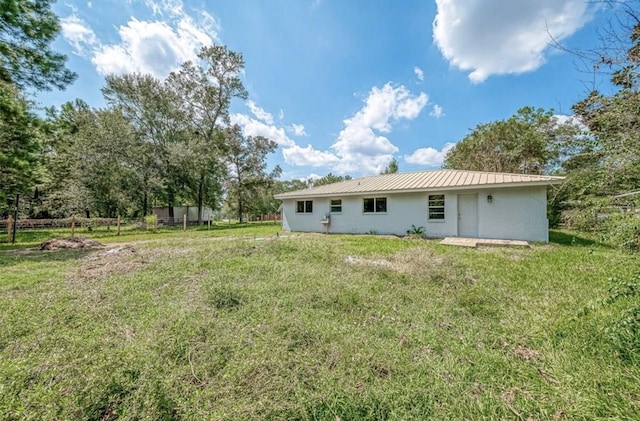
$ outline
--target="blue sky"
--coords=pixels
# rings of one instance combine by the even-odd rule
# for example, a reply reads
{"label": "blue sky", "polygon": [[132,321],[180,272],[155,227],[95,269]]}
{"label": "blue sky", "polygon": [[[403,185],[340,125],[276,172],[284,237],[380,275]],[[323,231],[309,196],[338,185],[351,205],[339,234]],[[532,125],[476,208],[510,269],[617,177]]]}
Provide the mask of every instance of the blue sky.
{"label": "blue sky", "polygon": [[193,59],[200,46],[218,42],[244,55],[246,66],[242,78],[250,96],[247,102],[236,101],[232,107],[232,120],[242,126],[247,135],[265,135],[280,144],[268,163],[283,167],[283,179],[316,177],[330,173],[357,176],[379,173],[394,156],[399,162],[400,172],[438,168],[447,150],[478,124],[508,118],[524,105],[554,109],[558,115],[571,114],[571,105],[584,97],[594,76],[581,71],[582,64],[572,55],[549,46],[552,36],[571,48],[591,48],[598,45],[597,28],[605,25],[606,13],[583,0],[278,0],[200,1],[178,0],[118,0],[60,1],[53,6],[62,23],[62,33],[53,47],[69,56],[68,67],[78,73],[78,80],[65,91],[44,92],[37,97],[41,104],[50,107],[79,97],[96,107],[105,106],[100,92],[106,73],[143,72],[162,78],[184,61]]}

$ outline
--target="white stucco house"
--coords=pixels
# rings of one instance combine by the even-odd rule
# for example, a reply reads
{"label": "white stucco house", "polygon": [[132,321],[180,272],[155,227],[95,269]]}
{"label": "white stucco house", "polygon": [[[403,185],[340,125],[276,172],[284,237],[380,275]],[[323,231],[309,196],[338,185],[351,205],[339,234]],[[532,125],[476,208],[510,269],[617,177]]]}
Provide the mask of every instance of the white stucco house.
{"label": "white stucco house", "polygon": [[427,171],[377,175],[275,195],[282,201],[282,222],[284,231],[340,233],[371,233],[405,235],[412,225],[425,228],[425,234],[429,237],[459,237],[522,240],[548,242],[547,195],[547,186],[561,183],[564,177],[453,170]]}

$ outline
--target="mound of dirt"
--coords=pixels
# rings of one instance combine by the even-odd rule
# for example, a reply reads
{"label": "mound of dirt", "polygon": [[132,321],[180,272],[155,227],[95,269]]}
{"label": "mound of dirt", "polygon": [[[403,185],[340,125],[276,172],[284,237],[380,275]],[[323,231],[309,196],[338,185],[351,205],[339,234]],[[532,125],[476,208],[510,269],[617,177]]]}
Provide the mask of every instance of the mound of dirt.
{"label": "mound of dirt", "polygon": [[74,249],[83,248],[100,248],[104,246],[101,243],[84,237],[70,237],[66,238],[56,238],[48,240],[44,242],[40,245],[40,250]]}

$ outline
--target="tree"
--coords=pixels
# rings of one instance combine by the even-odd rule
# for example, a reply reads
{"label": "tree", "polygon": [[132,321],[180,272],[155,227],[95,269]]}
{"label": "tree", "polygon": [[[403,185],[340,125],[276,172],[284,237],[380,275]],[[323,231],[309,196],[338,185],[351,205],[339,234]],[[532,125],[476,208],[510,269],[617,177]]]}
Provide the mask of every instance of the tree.
{"label": "tree", "polygon": [[[144,165],[143,171],[148,175],[143,179],[148,181],[155,180],[154,184],[155,188],[148,184],[144,186],[145,191],[155,190],[159,199],[167,203],[170,217],[173,217],[173,206],[181,197],[180,193],[183,182],[181,178],[182,169],[174,154],[181,147],[174,147],[182,142],[189,131],[185,122],[184,111],[180,109],[179,100],[164,82],[149,75],[133,74],[109,75],[106,79],[106,84],[101,90],[108,105],[119,110],[132,126],[136,137],[146,147],[141,150],[140,165]],[[145,205],[143,215],[147,214],[148,209]]]}
{"label": "tree", "polygon": [[240,73],[244,67],[244,60],[241,54],[228,50],[225,46],[215,45],[202,48],[198,54],[201,64],[197,65],[191,62],[185,62],[177,72],[172,72],[165,83],[178,102],[178,109],[182,111],[181,118],[186,124],[183,138],[178,148],[182,158],[180,167],[183,184],[188,190],[198,206],[198,222],[201,222],[203,205],[206,203],[215,208],[220,197],[221,186],[225,172],[223,157],[230,147],[224,143],[226,139],[221,128],[229,125],[229,108],[234,98],[246,99],[248,95],[239,77]]}
{"label": "tree", "polygon": [[313,179],[312,186],[314,187],[345,181],[353,179],[352,178],[352,177],[348,175],[343,176],[335,175],[331,173],[328,174],[318,179],[314,180]]}
{"label": "tree", "polygon": [[265,190],[271,187],[275,178],[279,176],[281,171],[278,165],[270,173],[266,173],[266,159],[268,154],[274,152],[277,147],[277,143],[261,136],[244,136],[239,126],[235,125],[226,131],[227,161],[229,168],[229,176],[227,180],[227,192],[229,201],[234,204],[238,214],[238,219],[242,224],[244,213],[260,195]]}
{"label": "tree", "polygon": [[449,151],[444,162],[444,168],[484,171],[535,174],[541,174],[550,172],[558,166],[558,160],[562,158],[561,150],[566,141],[577,133],[576,127],[569,123],[560,123],[553,115],[553,111],[547,111],[530,107],[523,107],[513,116],[508,119],[479,125],[461,141]]}
{"label": "tree", "polygon": [[7,200],[14,198],[16,194],[28,192],[34,185],[37,177],[37,165],[39,160],[40,138],[40,119],[31,113],[28,101],[22,97],[16,87],[0,80],[0,213],[6,212]]}
{"label": "tree", "polygon": [[246,99],[247,94],[239,77],[245,63],[241,54],[230,51],[224,46],[214,45],[200,49],[198,63],[185,62],[178,71],[170,73],[166,80],[159,80],[147,75],[108,76],[103,93],[108,104],[121,110],[132,123],[139,137],[153,144],[154,158],[162,163],[166,198],[170,211],[182,192],[183,198],[198,205],[198,220],[202,221],[202,210],[205,203],[215,209],[221,198],[223,182],[227,171],[224,158],[227,151],[223,129],[229,125],[229,107],[233,98]]}
{"label": "tree", "polygon": [[76,74],[65,68],[66,57],[51,50],[50,45],[55,39],[61,29],[57,17],[51,10],[52,0],[0,0],[0,81],[17,86],[19,88],[33,87],[39,90],[48,90],[53,87],[62,89],[75,80]]}
{"label": "tree", "polygon": [[54,216],[65,216],[82,213],[87,209],[100,216],[109,217],[131,214],[143,215],[150,205],[151,187],[155,181],[149,171],[149,166],[145,159],[150,155],[147,151],[151,144],[142,141],[138,138],[132,125],[118,109],[93,110],[81,100],[77,102],[64,104],[59,112],[54,109],[49,110],[49,130],[44,163],[47,170],[43,189],[46,196],[39,211]]}
{"label": "tree", "polygon": [[398,162],[395,157],[394,157],[383,171],[381,174],[388,174],[397,173],[399,169],[399,165]]}

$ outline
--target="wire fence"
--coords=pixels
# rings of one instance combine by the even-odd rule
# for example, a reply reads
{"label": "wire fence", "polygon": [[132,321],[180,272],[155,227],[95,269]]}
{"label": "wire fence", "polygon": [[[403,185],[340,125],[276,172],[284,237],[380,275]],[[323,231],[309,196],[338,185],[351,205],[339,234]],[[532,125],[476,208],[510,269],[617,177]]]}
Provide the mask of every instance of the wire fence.
{"label": "wire fence", "polygon": [[[0,242],[4,242],[5,237],[9,243],[15,242],[15,235],[19,232],[35,232],[48,229],[70,231],[71,236],[82,233],[93,233],[97,235],[120,235],[121,232],[164,228],[172,229],[172,228],[185,230],[189,227],[206,226],[210,229],[215,226],[232,226],[231,220],[215,221],[211,219],[199,221],[195,220],[188,220],[186,216],[178,217],[164,217],[150,216],[143,219],[119,218],[87,218],[74,216],[67,218],[45,219],[22,219],[14,220],[10,215],[8,219],[0,219]],[[254,218],[249,223],[270,223],[277,224],[281,219],[279,214],[269,214]]]}

